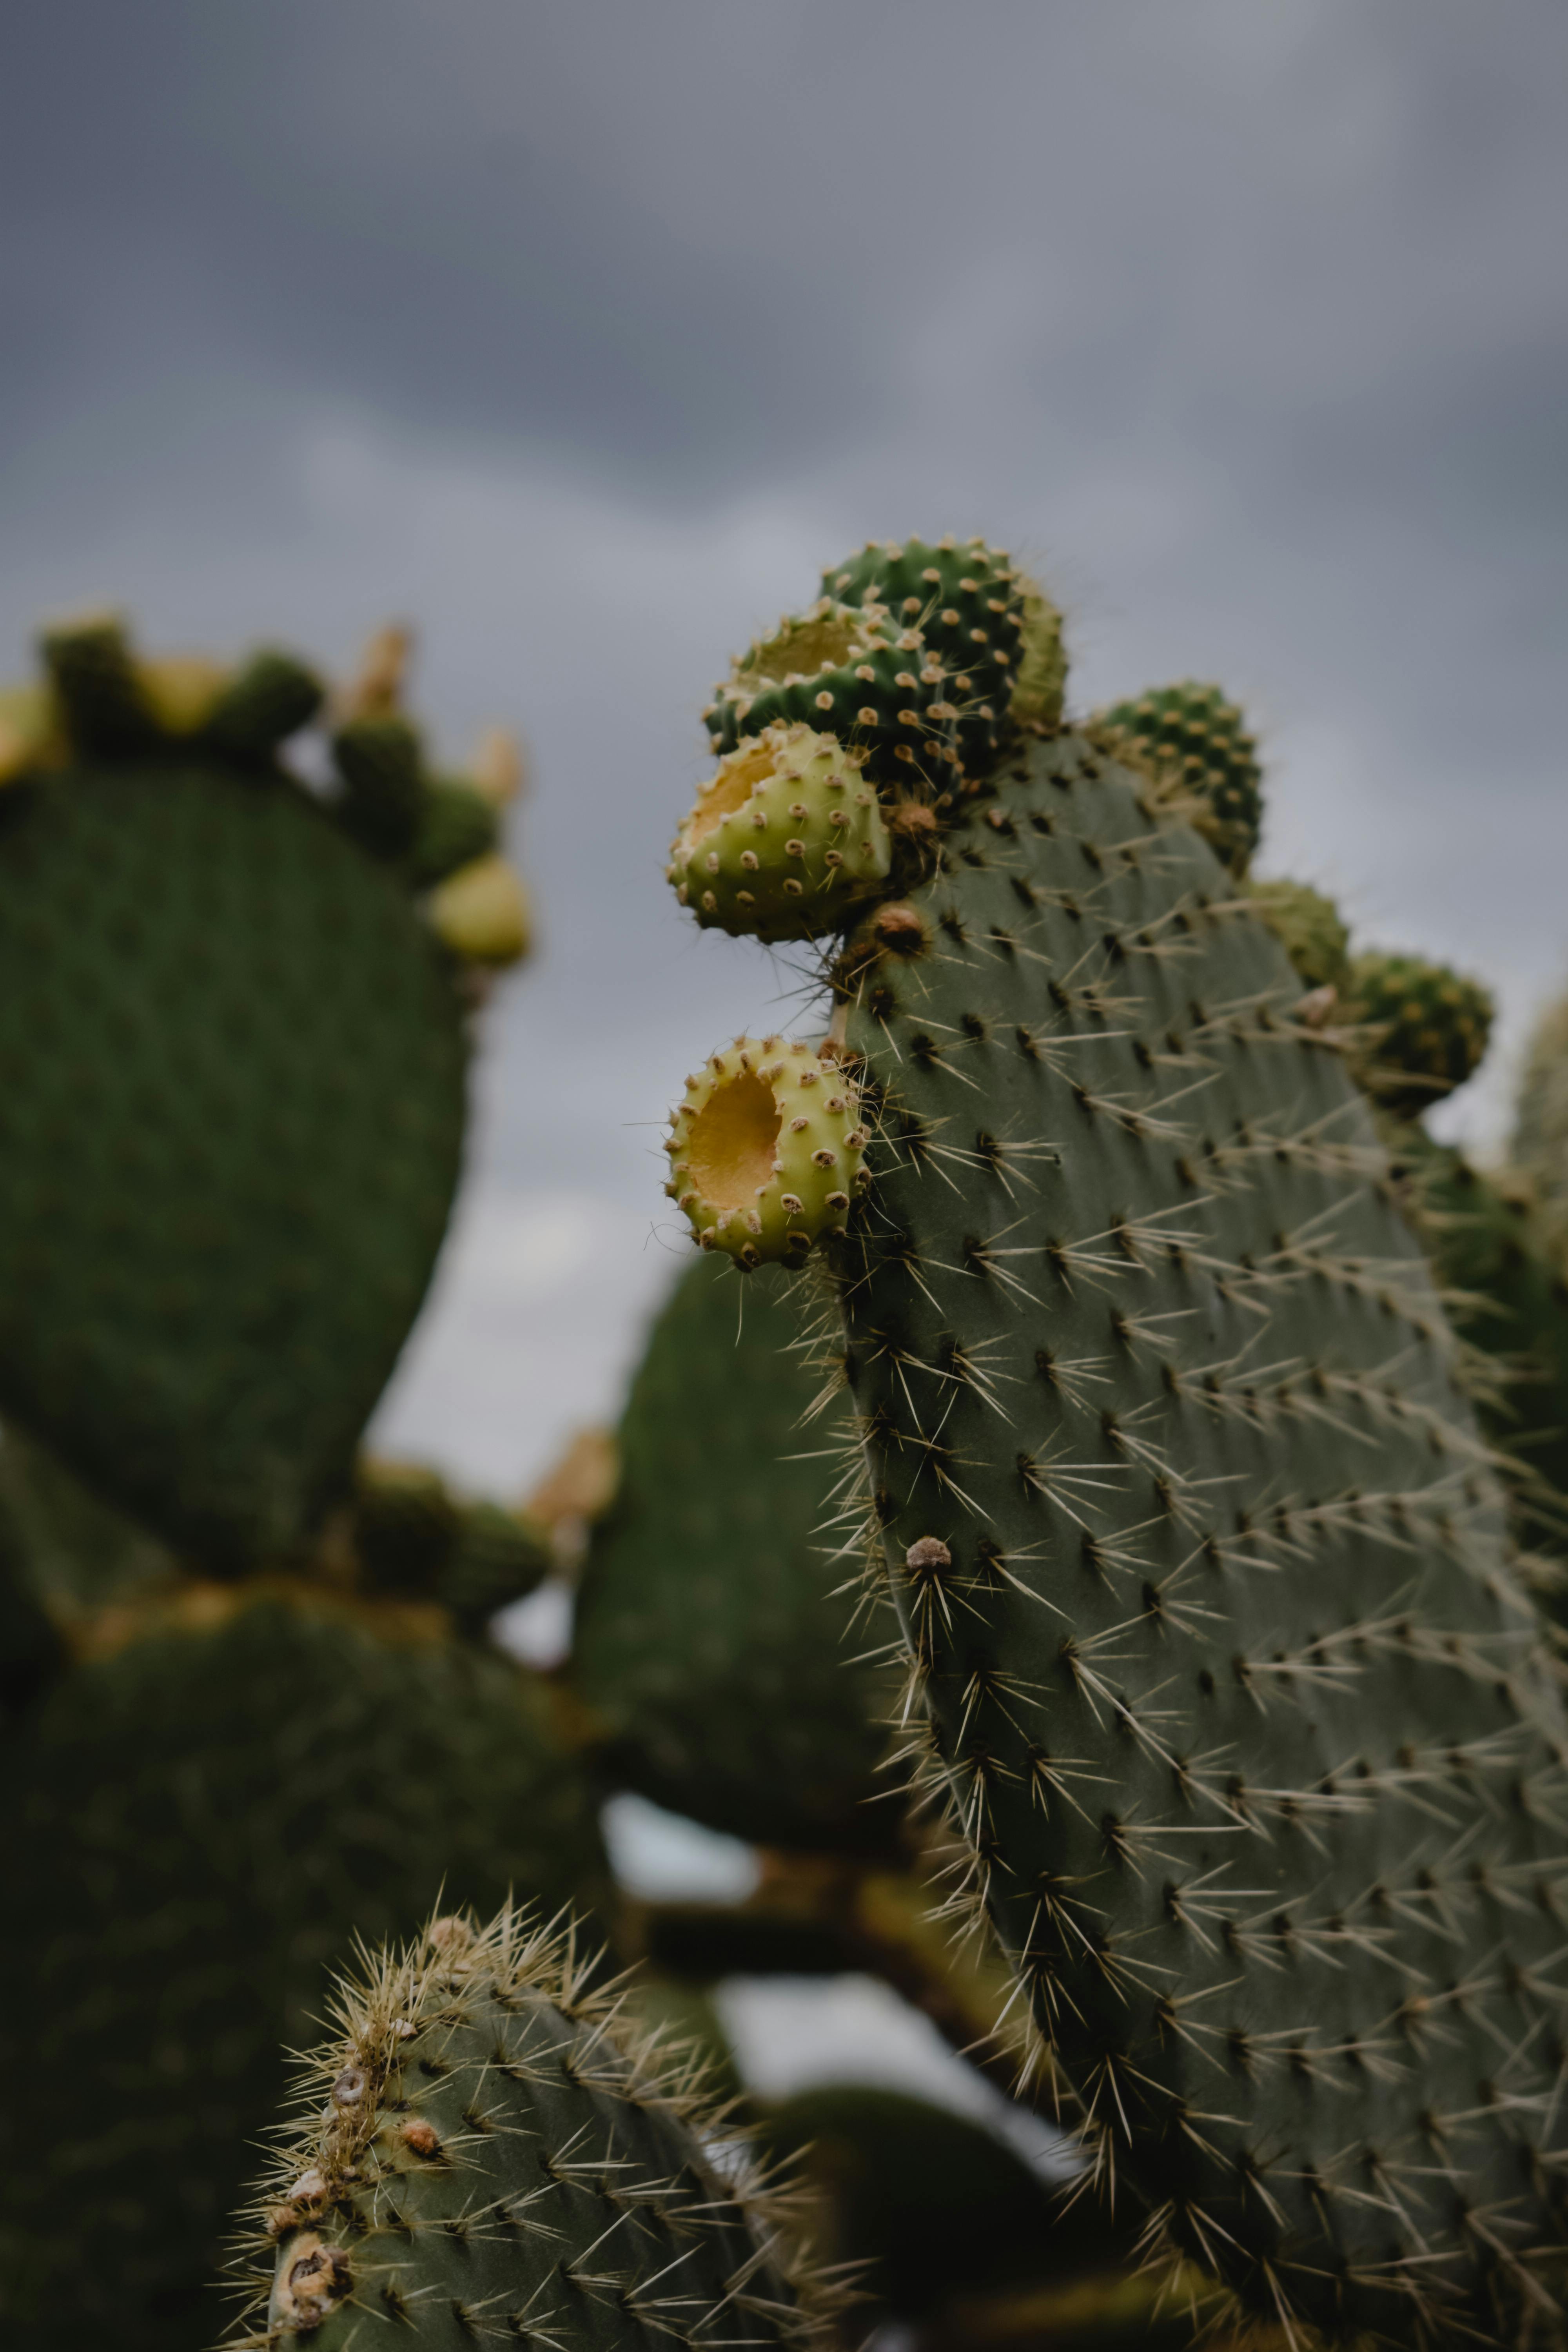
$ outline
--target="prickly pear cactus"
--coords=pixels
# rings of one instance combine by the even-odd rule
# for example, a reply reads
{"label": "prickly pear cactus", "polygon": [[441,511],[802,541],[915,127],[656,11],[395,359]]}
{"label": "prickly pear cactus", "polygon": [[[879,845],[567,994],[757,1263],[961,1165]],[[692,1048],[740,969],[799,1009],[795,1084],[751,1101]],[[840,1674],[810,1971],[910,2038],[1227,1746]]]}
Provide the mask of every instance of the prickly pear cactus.
{"label": "prickly pear cactus", "polygon": [[0,2333],[33,2352],[67,2352],[100,2336],[132,2352],[203,2352],[217,2326],[211,2287],[226,2224],[284,2085],[284,2050],[300,2046],[320,2010],[327,1971],[353,1937],[408,1933],[441,1895],[493,1906],[513,1890],[545,1912],[595,1900],[603,1871],[591,1790],[556,1737],[545,1691],[509,1660],[449,1639],[437,1612],[353,1601],[283,1579],[190,1586],[100,1621],[101,1647],[38,1697],[6,1746],[6,1889],[14,1932],[0,1941],[0,2059],[8,2128],[28,2160],[12,2170],[0,2224]]}
{"label": "prickly pear cactus", "polygon": [[1529,1041],[1517,1102],[1510,1158],[1534,1188],[1544,1226],[1561,1260],[1568,1265],[1568,998],[1550,1004],[1539,1018]]}
{"label": "prickly pear cactus", "polygon": [[837,1252],[850,1384],[865,1433],[877,1521],[937,1770],[951,1790],[983,1893],[1109,2168],[1124,2170],[1185,2255],[1220,2273],[1254,2309],[1343,2336],[1454,2322],[1498,2332],[1555,2303],[1563,2124],[1559,2106],[1564,1737],[1556,1688],[1505,1556],[1501,1512],[1423,1255],[1394,1208],[1369,1111],[1334,1052],[1289,1015],[1301,983],[1205,845],[1086,739],[1034,739],[962,808],[892,938],[869,921],[837,965],[843,1045],[879,1112],[870,1193]]}
{"label": "prickly pear cactus", "polygon": [[313,2054],[300,2087],[301,2116],[260,2208],[255,2323],[234,2341],[248,2352],[273,2352],[305,2336],[318,2352],[335,2352],[391,2324],[406,2344],[460,2352],[489,2337],[574,2348],[672,2339],[695,2347],[806,2346],[822,2339],[825,2300],[788,2233],[793,2215],[678,2058],[637,2037],[616,1998],[593,1995],[574,1942],[507,1908],[481,1933],[459,1917],[438,1918],[412,1948],[381,1955],[339,1990],[333,2036]]}
{"label": "prickly pear cactus", "polygon": [[1238,876],[1245,874],[1258,843],[1262,818],[1261,773],[1256,744],[1243,711],[1216,686],[1189,680],[1153,689],[1096,713],[1091,725],[1112,749],[1122,748],[1194,802],[1193,822],[1224,864]]}
{"label": "prickly pear cactus", "polygon": [[896,1845],[900,1820],[894,1780],[879,1773],[897,1679],[870,1654],[891,1630],[852,1591],[857,1561],[840,1549],[857,1515],[842,1490],[854,1438],[841,1399],[814,1415],[822,1384],[807,1365],[807,1323],[773,1273],[748,1281],[742,1304],[727,1265],[709,1260],[691,1265],[654,1328],[619,1430],[623,1476],[614,1504],[595,1529],[579,1591],[572,1669],[574,1685],[598,1727],[607,1770],[655,1801],[762,1844],[874,1854]]}
{"label": "prickly pear cactus", "polygon": [[1249,884],[1247,903],[1279,942],[1306,989],[1333,988],[1337,996],[1348,993],[1350,982],[1349,929],[1332,899],[1307,885],[1279,879]]}
{"label": "prickly pear cactus", "polygon": [[1356,1013],[1369,1033],[1362,1076],[1371,1090],[1395,1116],[1412,1119],[1472,1076],[1485,1055],[1494,1013],[1491,996],[1479,982],[1448,968],[1406,954],[1370,952],[1353,959],[1348,985]]}
{"label": "prickly pear cactus", "polygon": [[423,785],[402,720],[358,721],[337,739],[350,765],[336,802],[325,806],[279,763],[280,740],[311,715],[321,688],[300,666],[268,655],[232,676],[213,665],[139,663],[117,625],[97,622],[48,636],[45,718],[13,751],[0,812],[0,1411],[42,1438],[96,1488],[207,1567],[228,1572],[295,1546],[345,1480],[354,1444],[420,1304],[446,1224],[462,1141],[467,1049],[458,962],[425,919],[402,843],[366,825],[347,744],[377,725],[400,736],[404,796],[416,822]]}
{"label": "prickly pear cactus", "polygon": [[470,1503],[455,1496],[438,1474],[424,1465],[363,1458],[358,1465],[348,1535],[361,1588],[370,1592],[440,1603],[466,1633],[478,1637],[499,1611],[533,1591],[553,1565],[547,1531],[520,1514],[488,1502]]}

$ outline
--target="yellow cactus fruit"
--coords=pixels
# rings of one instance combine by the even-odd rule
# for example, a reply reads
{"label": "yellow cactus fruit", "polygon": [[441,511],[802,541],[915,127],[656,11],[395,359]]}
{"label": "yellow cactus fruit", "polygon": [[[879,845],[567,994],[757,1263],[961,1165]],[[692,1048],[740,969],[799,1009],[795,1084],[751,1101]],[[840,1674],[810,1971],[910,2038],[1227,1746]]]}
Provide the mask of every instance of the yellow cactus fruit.
{"label": "yellow cactus fruit", "polygon": [[492,853],[459,867],[432,892],[428,903],[429,920],[437,936],[454,953],[471,962],[499,966],[519,961],[528,953],[532,936],[529,899],[521,877],[504,856]]}
{"label": "yellow cactus fruit", "polygon": [[1020,575],[1019,584],[1023,593],[1021,641],[1010,715],[1019,726],[1038,726],[1050,732],[1061,727],[1068,666],[1062,637],[1062,618],[1059,610],[1034,581]]}
{"label": "yellow cactus fruit", "polygon": [[675,1111],[666,1146],[672,1168],[666,1192],[686,1213],[700,1247],[723,1250],[746,1270],[763,1263],[798,1263],[820,1235],[845,1228],[854,1194],[868,1181],[861,1161],[867,1142],[858,1087],[846,1070],[799,1043],[741,1037],[687,1081],[686,1098]]}
{"label": "yellow cactus fruit", "polygon": [[174,736],[194,735],[207,722],[228,682],[230,674],[225,666],[203,656],[175,656],[139,659],[135,669],[143,699],[163,733]]}
{"label": "yellow cactus fruit", "polygon": [[702,788],[671,849],[668,877],[700,925],[772,941],[816,938],[840,927],[865,896],[879,888],[890,869],[891,845],[875,791],[861,774],[862,754],[847,750],[836,737],[780,720],[742,742],[721,761],[717,772]]}
{"label": "yellow cactus fruit", "polygon": [[45,766],[58,764],[63,752],[53,699],[46,687],[26,684],[0,689],[0,787],[12,782],[24,774]]}

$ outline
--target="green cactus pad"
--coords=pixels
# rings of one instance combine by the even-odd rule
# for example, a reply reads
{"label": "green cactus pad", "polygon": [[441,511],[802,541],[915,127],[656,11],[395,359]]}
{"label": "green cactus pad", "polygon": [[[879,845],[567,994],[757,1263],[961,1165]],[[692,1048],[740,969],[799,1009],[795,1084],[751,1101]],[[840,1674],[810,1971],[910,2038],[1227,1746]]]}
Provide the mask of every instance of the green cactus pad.
{"label": "green cactus pad", "polygon": [[666,1192],[684,1212],[701,1247],[724,1251],[744,1271],[764,1263],[798,1263],[821,1235],[844,1229],[854,1192],[860,1188],[866,1136],[859,1123],[859,1099],[854,1078],[800,1043],[739,1037],[687,1082],[686,1098],[675,1111],[665,1148],[672,1167]]}
{"label": "green cactus pad", "polygon": [[703,713],[714,751],[722,755],[779,721],[820,730],[861,754],[867,776],[920,799],[942,792],[950,782],[956,760],[954,708],[944,699],[945,672],[928,652],[919,631],[891,624],[883,609],[868,604],[864,610],[824,599],[801,616],[786,616],[769,637],[753,642]]}
{"label": "green cactus pad", "polygon": [[853,1427],[843,1399],[812,1415],[823,1384],[809,1364],[807,1320],[777,1274],[761,1271],[742,1288],[721,1262],[691,1263],[655,1326],[619,1427],[622,1480],[612,1507],[595,1529],[578,1597],[572,1670],[575,1686],[599,1727],[607,1770],[658,1804],[762,1844],[864,1853],[889,1850],[899,1836],[893,1780],[876,1774],[895,1691],[871,1653],[892,1629],[868,1619],[852,1591],[856,1561],[839,1555],[835,1498],[853,1464]]}
{"label": "green cactus pad", "polygon": [[1278,940],[1307,989],[1332,988],[1340,997],[1347,992],[1350,982],[1349,930],[1333,901],[1310,887],[1283,879],[1249,883],[1247,897],[1249,906]]}
{"label": "green cactus pad", "polygon": [[1495,1008],[1489,992],[1478,982],[1448,968],[1406,954],[1366,953],[1353,960],[1349,982],[1356,1017],[1371,1033],[1363,1075],[1373,1093],[1398,1116],[1412,1118],[1466,1082],[1479,1067],[1487,1048]]}
{"label": "green cactus pad", "polygon": [[465,1503],[453,1495],[438,1474],[422,1465],[363,1459],[357,1467],[351,1537],[363,1588],[384,1594],[437,1601],[452,1613],[461,1629],[478,1634],[499,1611],[532,1591],[552,1568],[552,1553],[544,1532],[493,1503]]}
{"label": "green cactus pad", "polygon": [[833,736],[777,721],[721,759],[717,773],[703,786],[672,847],[667,877],[700,925],[772,941],[813,938],[848,924],[858,903],[885,882],[891,864],[891,844],[874,790],[860,777],[860,755],[847,753]]}
{"label": "green cactus pad", "polygon": [[239,2342],[264,2352],[308,2336],[316,2352],[336,2352],[390,2325],[400,2341],[438,2352],[461,2352],[487,2338],[573,2348],[675,2341],[696,2348],[814,2344],[823,2333],[814,2286],[786,2233],[790,2214],[679,2062],[635,2034],[618,2002],[588,1994],[574,1948],[507,1910],[480,1935],[458,1918],[437,1919],[416,1946],[382,1958],[338,1992],[336,2035],[314,2056],[300,2090],[301,2125],[276,2168],[257,2266],[268,2273],[265,2314]]}
{"label": "green cactus pad", "polygon": [[[1025,586],[1007,555],[975,539],[963,542],[868,542],[860,553],[821,577],[825,598],[888,612],[895,626],[919,631],[926,648],[945,672],[942,700],[952,705],[961,762],[973,774],[987,767],[999,748],[1024,654]],[[1048,696],[1049,628],[1040,629],[1045,614],[1035,612],[1036,638],[1030,649],[1045,668],[1031,686]]]}
{"label": "green cactus pad", "polygon": [[1529,1040],[1517,1101],[1510,1158],[1533,1186],[1546,1234],[1561,1263],[1568,1264],[1568,998],[1549,1004],[1539,1017]]}
{"label": "green cactus pad", "polygon": [[1131,753],[1197,804],[1192,821],[1226,866],[1243,876],[1258,844],[1262,817],[1261,772],[1255,741],[1242,711],[1217,686],[1188,680],[1154,689],[1097,712],[1091,724],[1108,736],[1124,738]]}
{"label": "green cactus pad", "polygon": [[[420,1305],[446,1223],[461,1150],[467,1053],[461,1012],[445,961],[396,877],[363,855],[277,767],[218,764],[199,736],[142,759],[93,760],[14,782],[0,798],[0,1403],[107,1496],[212,1567],[239,1567],[294,1545],[345,1476],[355,1443]],[[125,741],[129,727],[110,637],[52,641],[56,677],[74,740]]]}
{"label": "green cactus pad", "polygon": [[877,1519],[932,1743],[984,1895],[1098,2142],[1190,2259],[1218,2270],[1254,2309],[1341,2335],[1407,2333],[1445,2315],[1488,2333],[1555,2291],[1563,2212],[1564,1996],[1556,1979],[1568,1905],[1563,1727],[1530,1606],[1510,1580],[1495,1491],[1422,1254],[1392,1206],[1368,1110],[1335,1053],[1289,1018],[1300,983],[1269,934],[1235,905],[1211,853],[1085,740],[1032,743],[944,846],[942,870],[913,897],[929,950],[858,966],[847,1037],[880,1106],[872,1190],[842,1251],[848,1370],[868,1442]]}
{"label": "green cactus pad", "polygon": [[286,2047],[299,2048],[320,2011],[327,1969],[356,1934],[409,1933],[439,1897],[495,1906],[512,1889],[550,1912],[595,1896],[602,1868],[590,1792],[555,1739],[543,1692],[510,1663],[433,1635],[416,1613],[354,1608],[307,1590],[191,1589],[137,1640],[67,1675],[8,1745],[6,1900],[15,1931],[0,1941],[0,2050],[8,2132],[28,2161],[11,2168],[0,2229],[0,2333],[29,2352],[68,2352],[99,2340],[135,2352],[201,2352],[219,2326],[211,2287],[226,2225],[283,2087]]}

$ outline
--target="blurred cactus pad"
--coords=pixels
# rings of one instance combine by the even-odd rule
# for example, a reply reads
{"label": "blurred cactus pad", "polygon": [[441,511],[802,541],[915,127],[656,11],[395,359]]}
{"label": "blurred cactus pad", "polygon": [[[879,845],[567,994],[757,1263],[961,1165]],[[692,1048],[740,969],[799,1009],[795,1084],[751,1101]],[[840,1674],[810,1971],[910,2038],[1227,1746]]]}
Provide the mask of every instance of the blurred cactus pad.
{"label": "blurred cactus pad", "polygon": [[[321,709],[323,687],[303,664],[269,653],[239,667],[138,659],[119,623],[103,619],[46,635],[43,683],[10,698],[0,766],[0,1412],[39,1435],[91,1485],[207,1569],[226,1573],[290,1551],[344,1484],[357,1439],[420,1306],[443,1234],[462,1155],[467,1051],[462,949],[446,943],[428,885],[495,862],[493,811],[476,789],[458,875],[421,842],[450,823],[405,720],[358,719],[340,729],[338,782],[312,793],[282,762],[283,743]],[[367,731],[384,754],[375,782],[365,784]]]}
{"label": "blurred cactus pad", "polygon": [[[820,1244],[839,1286],[845,1370],[867,1453],[868,1515],[902,1623],[912,1709],[971,1856],[971,1888],[1001,1935],[1102,2182],[1133,2188],[1171,2255],[1216,2273],[1257,2318],[1338,2338],[1560,2331],[1568,2117],[1559,2091],[1568,2000],[1558,1980],[1568,1899],[1568,1753],[1557,1664],[1509,1553],[1502,1498],[1420,1242],[1403,1221],[1373,1115],[1331,1032],[1298,1016],[1302,978],[1235,885],[1242,859],[1145,756],[1123,765],[1106,730],[1049,731],[1014,714],[998,759],[942,795],[923,874],[845,930],[825,895],[817,935],[838,1009],[827,1041],[870,1125],[869,1189]],[[709,1194],[769,1181],[753,1133],[742,1165],[704,1167]]]}

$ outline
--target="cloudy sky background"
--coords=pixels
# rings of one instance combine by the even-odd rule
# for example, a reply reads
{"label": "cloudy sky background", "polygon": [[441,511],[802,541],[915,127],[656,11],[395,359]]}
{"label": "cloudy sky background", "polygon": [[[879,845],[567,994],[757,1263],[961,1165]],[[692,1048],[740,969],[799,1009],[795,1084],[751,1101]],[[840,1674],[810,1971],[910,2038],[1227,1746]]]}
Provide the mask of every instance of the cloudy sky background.
{"label": "cloudy sky background", "polygon": [[698,709],[732,647],[812,593],[817,568],[872,535],[981,531],[1028,556],[1069,609],[1078,705],[1188,673],[1218,677],[1248,706],[1268,746],[1271,802],[1263,866],[1331,887],[1368,942],[1412,946],[1469,966],[1497,989],[1507,1017],[1498,1076],[1456,1116],[1482,1139],[1500,1129],[1508,1044],[1568,968],[1564,689],[1568,14],[1553,0],[11,0],[2,41],[7,128],[0,154],[0,660],[17,667],[39,611],[106,595],[132,608],[149,641],[222,646],[278,635],[338,664],[390,613],[419,625],[419,701],[454,755],[493,717],[527,734],[538,779],[515,842],[541,908],[542,955],[490,1011],[468,1189],[433,1300],[383,1418],[385,1437],[504,1493],[542,1467],[572,1422],[611,1409],[641,1321],[679,1262],[659,1187],[658,1122],[689,1068],[735,1029],[788,1017],[794,977],[753,948],[696,936],[660,882],[661,853],[704,765]]}

